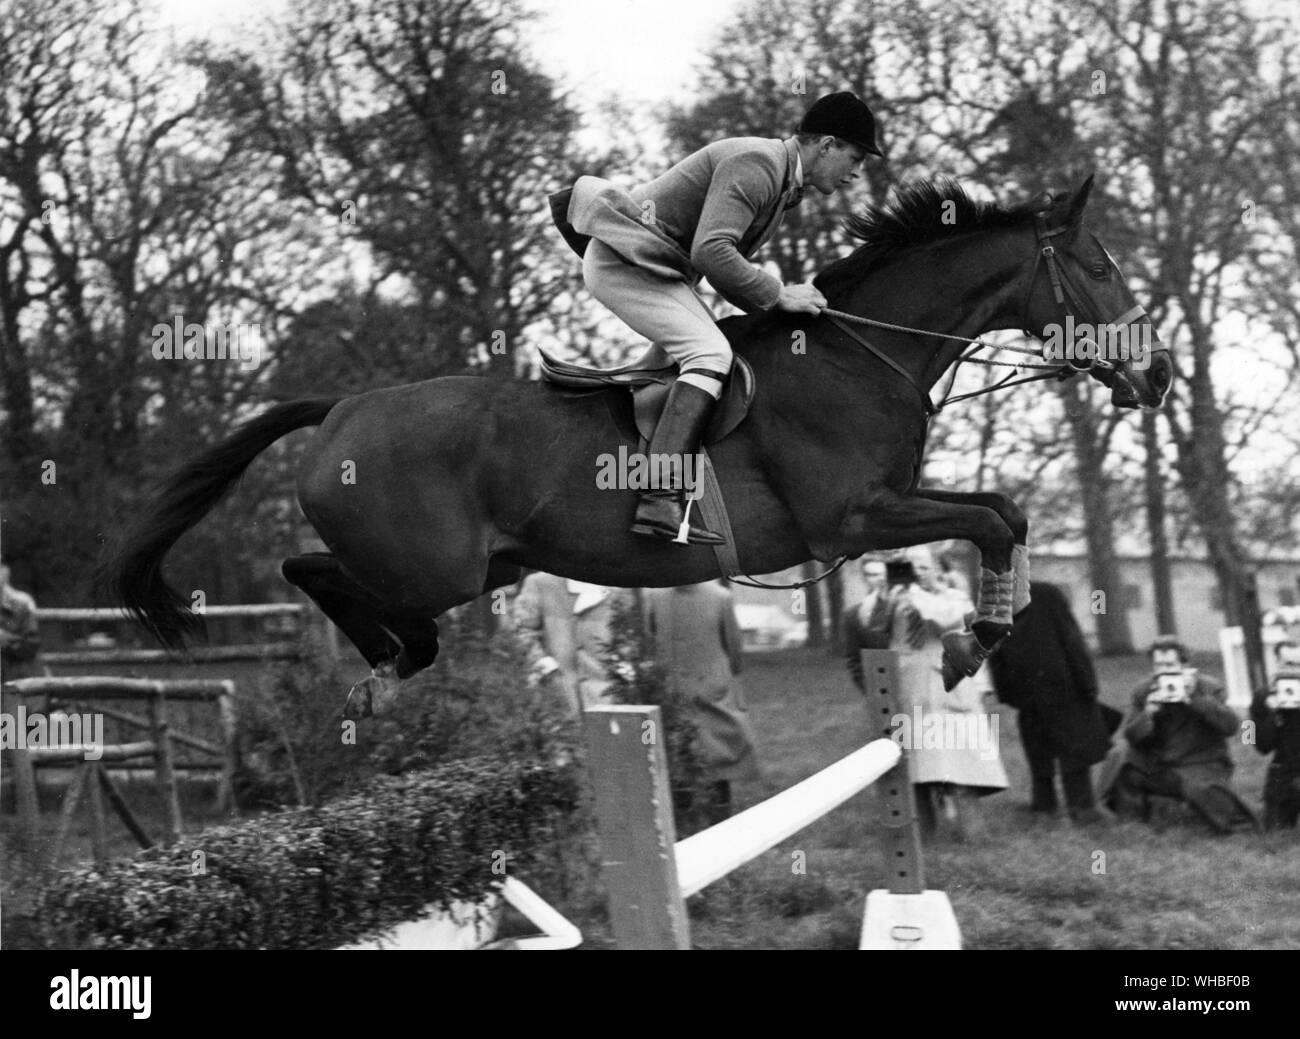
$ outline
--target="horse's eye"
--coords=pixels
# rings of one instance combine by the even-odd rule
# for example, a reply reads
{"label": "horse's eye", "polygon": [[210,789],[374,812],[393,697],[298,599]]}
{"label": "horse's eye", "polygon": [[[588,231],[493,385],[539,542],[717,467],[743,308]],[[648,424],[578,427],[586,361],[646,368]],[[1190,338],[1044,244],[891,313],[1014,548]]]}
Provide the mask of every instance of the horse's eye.
{"label": "horse's eye", "polygon": [[1089,268],[1089,272],[1092,277],[1099,280],[1103,280],[1107,278],[1109,274],[1109,268],[1106,264],[1098,263],[1093,265]]}

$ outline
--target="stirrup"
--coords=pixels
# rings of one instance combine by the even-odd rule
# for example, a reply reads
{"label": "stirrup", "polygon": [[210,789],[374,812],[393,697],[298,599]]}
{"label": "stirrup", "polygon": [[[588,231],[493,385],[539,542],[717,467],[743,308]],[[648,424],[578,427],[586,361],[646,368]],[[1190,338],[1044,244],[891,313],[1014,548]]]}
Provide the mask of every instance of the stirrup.
{"label": "stirrup", "polygon": [[[644,493],[638,504],[637,515],[630,529],[633,533],[679,544],[694,545],[717,545],[726,543],[726,538],[702,527],[692,527],[690,523],[690,505],[693,499],[688,498],[684,507],[675,492]],[[657,508],[670,512],[668,516],[642,515],[643,511]],[[680,519],[671,514],[674,510],[680,515]]]}

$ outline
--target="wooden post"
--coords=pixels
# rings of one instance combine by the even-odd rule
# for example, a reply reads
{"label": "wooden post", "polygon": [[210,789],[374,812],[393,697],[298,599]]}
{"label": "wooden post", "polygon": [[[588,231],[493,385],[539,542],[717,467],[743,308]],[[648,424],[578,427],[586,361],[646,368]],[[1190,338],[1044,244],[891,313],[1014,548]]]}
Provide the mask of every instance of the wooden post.
{"label": "wooden post", "polygon": [[[880,796],[882,820],[886,833],[885,841],[890,891],[897,894],[921,894],[926,888],[908,755],[903,753],[897,764],[876,783]],[[863,650],[861,655],[868,706],[875,719],[874,729],[879,737],[891,738],[896,717],[903,714],[906,701],[902,695],[902,682],[911,682],[910,688],[924,688],[929,679],[927,664],[921,656],[885,650]]]}
{"label": "wooden post", "polygon": [[[92,837],[93,858],[97,868],[104,869],[108,859],[103,800],[98,782],[91,776],[87,776],[84,781],[85,791],[88,798],[91,811]],[[96,767],[88,761],[79,766],[79,771],[87,771]]]}
{"label": "wooden post", "polygon": [[160,693],[149,697],[148,705],[153,739],[155,746],[155,776],[166,819],[162,842],[164,846],[169,846],[179,839],[182,828],[182,822],[178,791],[172,764],[172,750],[165,713],[165,699]]}
{"label": "wooden post", "polygon": [[39,806],[34,767],[29,749],[24,748],[13,748],[10,752],[10,764],[13,769],[17,812],[20,820],[20,832],[27,847],[34,850],[38,838],[39,828]]}
{"label": "wooden post", "polygon": [[52,867],[57,867],[59,859],[79,803],[85,788],[89,764],[77,767],[73,779],[64,792],[56,835],[49,853],[48,863]]}
{"label": "wooden post", "polygon": [[607,890],[614,937],[620,949],[690,949],[689,923],[678,881],[675,851],[676,837],[664,744],[666,736],[659,707],[611,705],[588,708],[583,714],[591,775],[597,778],[594,790],[601,851],[601,874]]}
{"label": "wooden post", "polygon": [[[878,781],[886,839],[888,888],[871,891],[867,896],[859,948],[865,950],[960,949],[960,929],[948,897],[943,891],[926,890],[920,839],[906,741],[901,741],[903,751],[896,765]],[[864,683],[875,726],[882,737],[892,737],[895,725],[913,706],[913,697],[904,695],[905,690],[925,690],[935,676],[923,655],[874,650],[862,652]],[[919,737],[921,718],[913,712],[906,727],[914,741]]]}
{"label": "wooden post", "polygon": [[218,789],[218,810],[237,817],[238,811],[234,796],[233,785],[236,762],[237,742],[235,707],[235,683],[228,680],[223,683],[225,690],[218,698],[219,718],[221,733],[222,755],[221,777]]}
{"label": "wooden post", "polygon": [[101,763],[96,762],[94,766],[96,777],[102,791],[125,826],[143,849],[153,848],[153,842],[130,810],[125,801]]}

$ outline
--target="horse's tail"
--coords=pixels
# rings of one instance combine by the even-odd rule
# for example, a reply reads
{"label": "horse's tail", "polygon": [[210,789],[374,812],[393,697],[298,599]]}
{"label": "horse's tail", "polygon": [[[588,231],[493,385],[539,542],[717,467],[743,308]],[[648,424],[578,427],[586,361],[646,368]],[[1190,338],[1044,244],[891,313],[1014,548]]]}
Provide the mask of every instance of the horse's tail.
{"label": "horse's tail", "polygon": [[342,398],[303,400],[279,404],[240,427],[231,435],[179,469],[122,533],[107,557],[98,566],[94,583],[99,592],[125,608],[164,645],[173,649],[182,648],[188,635],[203,634],[203,622],[186,601],[162,579],[161,568],[165,556],[179,538],[215,506],[259,453],[291,431],[319,424]]}

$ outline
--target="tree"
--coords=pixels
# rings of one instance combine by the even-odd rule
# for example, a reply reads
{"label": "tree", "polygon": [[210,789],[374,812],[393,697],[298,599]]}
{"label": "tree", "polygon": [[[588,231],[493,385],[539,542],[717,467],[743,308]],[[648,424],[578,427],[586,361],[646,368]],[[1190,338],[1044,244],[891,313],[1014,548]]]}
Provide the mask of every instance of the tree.
{"label": "tree", "polygon": [[525,330],[546,316],[553,299],[576,277],[549,218],[546,194],[573,180],[585,161],[572,140],[578,119],[554,85],[529,58],[523,42],[530,16],[513,0],[328,0],[297,5],[275,34],[269,60],[232,52],[211,62],[222,71],[224,103],[232,119],[278,167],[286,195],[301,199],[367,246],[376,285],[408,308],[425,333],[407,342],[399,357],[407,380],[458,371],[513,376]]}
{"label": "tree", "polygon": [[[207,106],[202,79],[147,26],[142,7],[133,1],[107,8],[83,0],[17,0],[0,26],[0,370],[4,378],[2,471],[6,496],[7,547],[39,596],[82,598],[101,535],[149,477],[174,463],[178,446],[200,443],[231,420],[253,396],[264,373],[262,350],[275,334],[290,272],[281,268],[279,285],[266,260],[288,239],[302,240],[292,211],[264,206],[268,184],[260,170],[242,160],[239,141],[225,134]],[[249,342],[249,359],[160,359],[156,329],[177,323],[209,333],[257,324],[266,341]],[[209,543],[203,558],[239,558],[244,544],[237,540],[220,554]]]}

